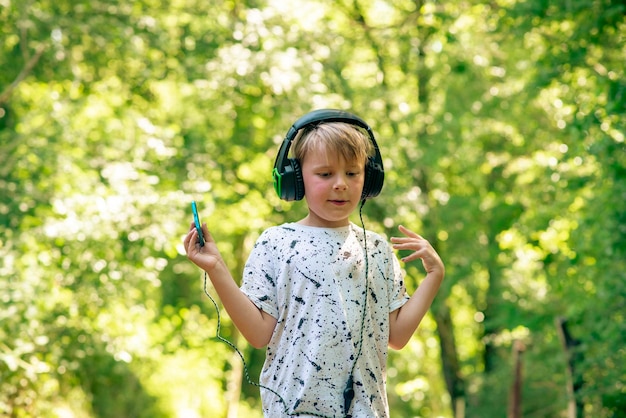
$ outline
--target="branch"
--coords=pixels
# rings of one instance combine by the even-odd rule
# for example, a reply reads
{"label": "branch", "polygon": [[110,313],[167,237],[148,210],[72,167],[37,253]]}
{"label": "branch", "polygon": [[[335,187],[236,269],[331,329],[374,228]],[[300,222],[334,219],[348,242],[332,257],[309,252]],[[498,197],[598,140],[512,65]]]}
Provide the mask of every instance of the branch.
{"label": "branch", "polygon": [[0,105],[7,102],[12,93],[19,84],[22,81],[26,78],[35,66],[39,60],[45,49],[43,45],[39,45],[36,50],[34,55],[27,61],[25,65],[12,83],[6,87],[6,88],[0,95]]}

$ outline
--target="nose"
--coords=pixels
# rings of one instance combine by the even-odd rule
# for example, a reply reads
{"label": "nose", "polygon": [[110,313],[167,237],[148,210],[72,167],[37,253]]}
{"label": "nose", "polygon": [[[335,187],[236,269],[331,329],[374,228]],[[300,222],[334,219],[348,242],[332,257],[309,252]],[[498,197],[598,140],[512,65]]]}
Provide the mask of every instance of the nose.
{"label": "nose", "polygon": [[339,173],[341,174],[337,174],[334,185],[334,189],[337,190],[346,190],[348,186],[347,185],[346,176],[347,175]]}

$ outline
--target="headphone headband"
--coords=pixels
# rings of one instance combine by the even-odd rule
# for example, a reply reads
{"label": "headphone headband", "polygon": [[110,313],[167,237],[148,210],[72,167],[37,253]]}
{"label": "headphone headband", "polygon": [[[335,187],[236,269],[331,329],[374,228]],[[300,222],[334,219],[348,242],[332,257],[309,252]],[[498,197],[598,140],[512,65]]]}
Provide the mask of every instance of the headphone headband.
{"label": "headphone headband", "polygon": [[289,201],[302,199],[304,195],[304,184],[299,163],[296,159],[289,159],[288,155],[291,144],[300,130],[309,126],[323,123],[340,122],[359,127],[367,131],[375,152],[374,157],[368,157],[365,169],[365,178],[362,196],[362,200],[377,196],[381,191],[384,179],[384,172],[381,154],[372,130],[364,120],[357,116],[346,111],[333,109],[320,109],[308,113],[296,120],[287,133],[282,143],[276,158],[273,171],[274,188],[281,199]]}
{"label": "headphone headband", "polygon": [[[342,122],[358,126],[371,132],[371,129],[365,121],[359,117],[346,111],[330,109],[319,109],[306,114],[298,119],[292,126],[291,130],[295,130],[294,134],[301,129],[307,126],[319,123]],[[290,136],[288,132],[287,137]]]}

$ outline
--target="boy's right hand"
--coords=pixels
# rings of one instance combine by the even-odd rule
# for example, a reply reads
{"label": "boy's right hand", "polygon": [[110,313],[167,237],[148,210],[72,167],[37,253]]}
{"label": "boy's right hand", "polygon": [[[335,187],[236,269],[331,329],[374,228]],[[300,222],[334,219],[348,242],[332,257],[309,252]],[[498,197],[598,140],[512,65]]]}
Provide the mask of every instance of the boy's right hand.
{"label": "boy's right hand", "polygon": [[185,237],[183,243],[188,258],[195,264],[206,271],[209,271],[213,269],[221,262],[222,258],[216,244],[205,223],[202,224],[202,230],[205,241],[205,245],[201,247],[198,241],[198,234],[194,223],[192,222],[188,233]]}

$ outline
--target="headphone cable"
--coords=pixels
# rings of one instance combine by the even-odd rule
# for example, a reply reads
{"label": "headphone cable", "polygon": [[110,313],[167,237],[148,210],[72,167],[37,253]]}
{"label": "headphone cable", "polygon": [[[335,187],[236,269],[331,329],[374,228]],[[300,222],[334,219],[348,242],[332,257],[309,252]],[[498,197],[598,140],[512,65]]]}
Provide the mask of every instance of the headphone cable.
{"label": "headphone cable", "polygon": [[367,316],[367,312],[369,288],[369,268],[367,244],[367,232],[364,224],[362,210],[367,199],[362,199],[359,209],[359,217],[363,231],[365,265],[365,280],[366,286],[361,321],[358,351],[352,366],[350,374],[343,393],[344,399],[344,412],[347,415],[355,395],[354,386],[354,372],[356,368],[358,360],[362,354],[363,342],[363,338],[365,326],[365,321]]}
{"label": "headphone cable", "polygon": [[221,336],[221,317],[219,308],[216,302],[207,290],[207,273],[205,270],[204,275],[204,284],[203,288],[204,292],[208,297],[212,303],[216,311],[217,317],[216,338],[220,341],[226,344],[234,350],[242,361],[245,379],[248,384],[270,391],[277,396],[285,407],[285,413],[288,413],[287,405],[283,398],[274,390],[262,384],[253,382],[250,377],[248,368],[244,356],[235,344]]}

